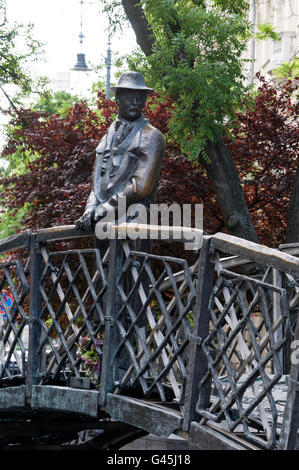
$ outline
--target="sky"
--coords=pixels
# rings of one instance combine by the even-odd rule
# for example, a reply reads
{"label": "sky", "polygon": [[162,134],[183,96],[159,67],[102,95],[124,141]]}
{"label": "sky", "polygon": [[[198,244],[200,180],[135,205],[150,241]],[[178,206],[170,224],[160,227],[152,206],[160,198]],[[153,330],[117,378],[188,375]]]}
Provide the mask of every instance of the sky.
{"label": "sky", "polygon": [[[29,23],[34,23],[35,37],[44,43],[46,62],[32,65],[37,73],[54,78],[58,72],[64,72],[75,66],[77,59],[77,54],[81,52],[81,46],[79,40],[81,17],[81,5],[80,0],[7,0],[7,18],[8,22]],[[82,11],[82,20],[83,26],[82,31],[84,35],[82,52],[85,53],[87,63],[91,62],[95,65],[104,64],[107,48],[107,20],[104,16],[99,14],[99,4],[97,0],[92,1],[84,0]],[[132,51],[136,45],[134,32],[128,27],[122,34],[112,37],[111,44],[112,53],[117,52],[124,54]]]}
{"label": "sky", "polygon": [[[85,90],[91,88],[91,84],[99,79],[105,79],[106,73],[105,58],[107,54],[108,40],[107,28],[108,24],[106,17],[99,14],[99,0],[83,0],[82,13],[82,32],[84,36],[81,50],[79,35],[81,31],[81,0],[6,0],[8,23],[34,24],[34,37],[43,43],[45,53],[38,62],[34,61],[30,65],[30,73],[36,76],[47,76],[51,81],[51,88],[55,89],[55,82],[58,74],[69,72],[75,65],[77,61],[77,54],[83,52],[88,66],[104,65],[104,70],[100,73],[71,72],[71,77],[72,88],[67,91],[86,97]],[[123,56],[136,48],[135,36],[132,30],[129,26],[124,30],[111,37],[111,45],[112,57],[118,53]],[[0,112],[0,152],[5,142],[4,131],[8,118]],[[7,100],[2,93],[0,99],[0,107],[8,108]],[[5,85],[8,94],[15,88]],[[114,78],[112,67],[111,76],[111,82]]]}

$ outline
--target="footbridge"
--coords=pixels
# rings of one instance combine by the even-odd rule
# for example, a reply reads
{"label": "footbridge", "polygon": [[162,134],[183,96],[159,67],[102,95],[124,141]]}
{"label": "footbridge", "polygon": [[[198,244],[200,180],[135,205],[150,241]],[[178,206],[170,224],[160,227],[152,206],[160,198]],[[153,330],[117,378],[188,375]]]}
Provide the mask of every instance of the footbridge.
{"label": "footbridge", "polygon": [[152,235],[153,227],[135,227],[136,240],[128,236],[127,225],[113,227],[113,238],[100,241],[94,235],[76,231],[73,225],[33,231],[28,230],[0,241],[0,448],[8,448],[12,445],[43,446],[59,445],[103,449],[119,449],[127,443],[149,433],[159,436],[178,435],[195,449],[298,449],[299,401],[299,244],[283,245],[274,249],[221,233],[210,236],[193,229],[197,244],[192,251],[183,249],[191,234],[179,227],[156,227],[156,240],[151,240],[151,248],[144,235]]}

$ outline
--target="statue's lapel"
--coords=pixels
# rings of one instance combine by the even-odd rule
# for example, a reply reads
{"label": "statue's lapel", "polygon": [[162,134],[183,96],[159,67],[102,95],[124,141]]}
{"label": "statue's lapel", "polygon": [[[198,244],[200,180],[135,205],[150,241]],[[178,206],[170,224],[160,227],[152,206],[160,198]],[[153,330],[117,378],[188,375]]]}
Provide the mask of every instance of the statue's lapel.
{"label": "statue's lapel", "polygon": [[[138,158],[134,153],[130,152],[131,147],[133,149],[135,145],[135,139],[138,133],[141,135],[142,131],[148,121],[143,116],[137,120],[132,130],[120,145],[116,148],[114,148],[115,131],[115,122],[111,125],[107,134],[100,143],[97,148],[97,155],[94,174],[93,190],[99,202],[101,203],[107,200],[108,198],[122,190],[133,175],[136,169],[138,162]],[[121,155],[121,163],[117,172],[112,181],[111,180],[111,171],[113,167],[113,154]]]}

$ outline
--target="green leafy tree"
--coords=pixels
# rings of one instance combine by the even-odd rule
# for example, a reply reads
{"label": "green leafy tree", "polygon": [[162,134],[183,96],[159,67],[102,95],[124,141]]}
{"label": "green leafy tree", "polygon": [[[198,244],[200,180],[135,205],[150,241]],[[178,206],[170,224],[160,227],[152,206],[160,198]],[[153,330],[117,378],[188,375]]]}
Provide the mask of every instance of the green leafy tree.
{"label": "green leafy tree", "polygon": [[[32,24],[26,25],[22,24],[10,23],[6,16],[6,12],[5,1],[0,0],[0,91],[7,99],[12,110],[17,111],[19,102],[18,96],[28,96],[29,93],[41,90],[47,81],[44,77],[33,78],[28,67],[28,62],[39,60],[43,52],[41,42],[34,38],[33,31],[34,28]],[[26,206],[19,211],[11,210],[6,213],[1,224],[1,236],[8,236],[15,232],[27,208]],[[1,175],[10,173],[19,174],[24,171],[29,155],[17,152],[10,156],[10,160],[5,168],[0,168]],[[7,91],[5,85],[16,85],[17,94],[12,98]],[[5,197],[5,193],[0,186],[1,201],[0,206],[4,203]]]}
{"label": "green leafy tree", "polygon": [[129,59],[129,67],[143,72],[146,76],[148,83],[159,92],[172,97],[176,110],[171,122],[170,137],[176,140],[189,157],[203,165],[212,183],[219,206],[228,232],[234,235],[256,241],[257,237],[242,190],[238,174],[232,156],[224,144],[223,137],[236,109],[248,95],[244,82],[243,68],[244,64],[241,58],[251,34],[251,26],[247,18],[248,4],[245,0],[216,0],[212,1],[190,0],[121,0],[112,2],[105,0],[99,0],[112,19],[112,24],[116,24],[117,18],[113,17],[113,12],[120,18],[120,9],[124,13],[134,29],[141,52]]}
{"label": "green leafy tree", "polygon": [[299,57],[293,57],[295,58],[288,62],[283,62],[279,67],[274,70],[274,76],[278,77],[279,78],[284,78],[288,80],[298,79],[299,75]]}
{"label": "green leafy tree", "polygon": [[81,101],[77,95],[73,95],[63,90],[55,92],[51,90],[47,90],[41,94],[40,98],[34,103],[30,106],[33,110],[43,112],[41,113],[55,114],[57,113],[63,116],[66,114],[68,109],[76,102]]}
{"label": "green leafy tree", "polygon": [[3,0],[0,0],[0,10],[1,18],[5,18],[0,26],[0,80],[1,84],[14,84],[19,86],[25,93],[32,91],[32,85],[38,83],[33,81],[27,66],[28,60],[32,61],[39,60],[42,50],[41,42],[33,37],[33,25],[13,24],[7,21],[5,13],[5,5]]}
{"label": "green leafy tree", "polygon": [[261,24],[257,25],[257,29],[256,38],[259,40],[266,40],[271,39],[274,41],[278,41],[281,39],[279,34],[276,32],[271,23],[259,23]]}

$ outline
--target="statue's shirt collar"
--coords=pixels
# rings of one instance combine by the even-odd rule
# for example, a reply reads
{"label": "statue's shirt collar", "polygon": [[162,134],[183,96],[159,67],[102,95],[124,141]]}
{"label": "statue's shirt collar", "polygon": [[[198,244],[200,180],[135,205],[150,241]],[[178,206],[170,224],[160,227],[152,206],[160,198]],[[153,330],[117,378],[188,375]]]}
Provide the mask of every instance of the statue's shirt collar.
{"label": "statue's shirt collar", "polygon": [[138,124],[146,119],[145,118],[142,113],[142,115],[139,118],[133,121],[126,120],[126,119],[118,115],[115,122],[115,130],[116,130],[123,124],[127,125],[125,126],[129,126],[132,128],[137,124]]}
{"label": "statue's shirt collar", "polygon": [[116,120],[113,135],[113,143],[112,145],[117,147],[118,149],[120,145],[125,146],[130,144],[131,142],[140,128],[144,127],[146,120],[142,114],[138,119],[133,121],[129,121],[119,116]]}

